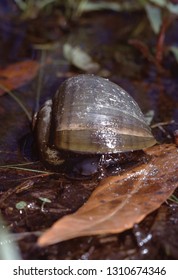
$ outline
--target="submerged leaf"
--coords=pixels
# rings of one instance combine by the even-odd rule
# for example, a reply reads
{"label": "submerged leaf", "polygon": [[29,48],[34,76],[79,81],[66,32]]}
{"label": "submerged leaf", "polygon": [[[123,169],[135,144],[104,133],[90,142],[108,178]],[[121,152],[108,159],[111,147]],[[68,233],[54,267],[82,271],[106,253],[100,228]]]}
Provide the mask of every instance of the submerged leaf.
{"label": "submerged leaf", "polygon": [[175,3],[171,3],[171,1],[161,0],[151,0],[149,1],[156,5],[160,6],[161,8],[165,8],[170,12],[177,15],[178,13],[178,7],[177,3],[173,4]]}
{"label": "submerged leaf", "polygon": [[63,47],[63,52],[66,59],[72,64],[78,68],[88,72],[94,72],[94,73],[98,71],[100,67],[98,63],[94,62],[90,56],[83,50],[78,46],[71,46],[70,44],[66,43]]}
{"label": "submerged leaf", "polygon": [[169,49],[174,55],[177,62],[178,62],[178,47],[172,46],[170,47],[169,48]]}
{"label": "submerged leaf", "polygon": [[4,69],[0,69],[0,95],[1,95],[6,91],[1,88],[1,85],[5,88],[9,90],[13,90],[18,88],[18,87],[22,86],[29,81],[34,78],[37,73],[37,72],[39,69],[39,63],[35,61],[31,60],[26,60],[28,61],[24,61],[12,64],[8,66]]}
{"label": "submerged leaf", "polygon": [[145,6],[146,12],[152,28],[155,33],[157,34],[159,33],[162,22],[162,15],[161,10],[160,8],[153,5],[148,4],[146,5]]}
{"label": "submerged leaf", "polygon": [[41,246],[48,245],[80,236],[84,236],[100,234],[118,233],[130,228],[136,223],[139,223],[147,215],[156,209],[171,195],[178,185],[178,150],[175,145],[166,145],[155,146],[144,151],[151,156],[149,163],[145,163],[121,174],[121,175],[110,177],[102,181],[93,193],[87,202],[76,213],[66,216],[59,220],[39,238],[38,243]]}

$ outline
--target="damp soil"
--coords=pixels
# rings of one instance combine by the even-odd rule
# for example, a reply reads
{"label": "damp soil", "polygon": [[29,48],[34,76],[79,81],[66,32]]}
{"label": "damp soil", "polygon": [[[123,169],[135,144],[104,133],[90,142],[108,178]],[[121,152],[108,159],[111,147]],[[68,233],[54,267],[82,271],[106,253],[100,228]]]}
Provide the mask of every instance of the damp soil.
{"label": "damp soil", "polygon": [[[143,42],[154,52],[157,41],[157,37],[151,29],[144,11],[128,12],[116,12],[108,10],[86,13],[73,20],[64,17],[58,9],[54,9],[53,13],[42,12],[34,19],[23,19],[18,8],[10,0],[0,3],[0,43],[0,69],[14,63],[29,59],[40,62],[42,52],[39,46],[46,48],[41,90],[40,105],[53,95],[63,80],[73,75],[85,72],[78,69],[65,59],[62,50],[65,43],[69,43],[73,46],[80,46],[101,66],[96,74],[105,76],[121,86],[133,96],[145,114],[149,111],[153,112],[152,124],[166,123],[166,125],[159,125],[153,128],[153,133],[159,143],[174,143],[174,133],[178,126],[178,65],[172,53],[165,52],[162,65],[165,71],[161,72],[139,50],[129,43],[130,39],[138,39]],[[32,232],[29,235],[17,241],[22,259],[112,259],[178,259],[178,203],[167,201],[159,209],[148,216],[139,224],[137,224],[131,229],[119,234],[103,236],[93,236],[78,238],[43,248],[36,247],[37,235],[33,232],[40,232],[47,228],[61,217],[74,212],[86,202],[92,192],[97,186],[100,178],[96,176],[87,179],[79,178],[71,178],[62,172],[53,172],[47,169],[39,159],[35,146],[35,141],[31,125],[17,103],[8,95],[4,94],[0,98],[0,166],[7,166],[0,169],[0,204],[1,214],[9,231],[15,233]],[[39,81],[39,75],[32,80],[14,91],[32,114],[35,110],[35,99]],[[178,20],[175,19],[166,32],[165,46],[178,44],[177,30],[178,26]],[[19,202],[25,202],[26,207],[19,209]],[[107,173],[114,176],[116,172],[111,169]],[[26,164],[22,170],[22,163]],[[174,195],[178,195],[177,190]]]}

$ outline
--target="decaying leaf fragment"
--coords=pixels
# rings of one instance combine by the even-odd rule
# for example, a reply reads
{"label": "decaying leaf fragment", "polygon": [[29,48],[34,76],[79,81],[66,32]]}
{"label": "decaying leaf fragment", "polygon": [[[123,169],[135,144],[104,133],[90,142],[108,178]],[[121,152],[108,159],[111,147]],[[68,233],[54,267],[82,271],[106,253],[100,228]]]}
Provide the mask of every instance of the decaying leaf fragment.
{"label": "decaying leaf fragment", "polygon": [[150,162],[144,164],[117,176],[107,178],[102,181],[85,204],[76,212],[74,214],[68,215],[59,220],[39,238],[38,243],[41,247],[80,236],[86,236],[100,234],[118,233],[130,228],[136,223],[139,223],[147,215],[159,207],[173,192],[178,186],[178,148],[173,144],[165,144],[163,145],[155,146],[148,149],[145,152],[151,156]]}
{"label": "decaying leaf fragment", "polygon": [[[10,65],[3,69],[0,69],[0,85],[9,90],[13,90],[23,85],[29,81],[34,78],[38,71],[40,66],[39,63],[33,60],[25,60],[27,61],[18,62]],[[5,92],[4,90],[0,88],[0,95],[1,95]]]}
{"label": "decaying leaf fragment", "polygon": [[78,68],[90,73],[96,73],[99,69],[100,67],[98,63],[93,61],[91,57],[83,50],[78,46],[71,46],[70,44],[66,43],[63,47],[63,52],[65,57],[70,63]]}

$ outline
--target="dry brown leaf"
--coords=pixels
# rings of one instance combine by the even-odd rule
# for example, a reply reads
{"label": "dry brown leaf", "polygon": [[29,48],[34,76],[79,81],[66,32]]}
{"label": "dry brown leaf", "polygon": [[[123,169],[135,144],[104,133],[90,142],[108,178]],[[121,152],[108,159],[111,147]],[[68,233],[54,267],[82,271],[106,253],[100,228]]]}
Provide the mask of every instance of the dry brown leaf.
{"label": "dry brown leaf", "polygon": [[[0,69],[0,85],[1,85],[9,90],[13,90],[23,85],[35,77],[36,74],[39,69],[39,63],[35,61],[31,60],[28,60],[24,61],[12,64],[3,69]],[[1,95],[5,92],[4,90],[0,88],[0,95]]]}
{"label": "dry brown leaf", "polygon": [[155,146],[146,150],[146,153],[151,156],[151,160],[147,163],[128,171],[121,175],[107,178],[102,181],[85,204],[76,212],[74,214],[68,215],[59,220],[39,238],[38,243],[41,247],[80,236],[86,236],[98,234],[103,234],[118,233],[130,228],[136,223],[139,223],[147,215],[156,209],[171,195],[178,185],[178,150],[174,144],[166,145]]}

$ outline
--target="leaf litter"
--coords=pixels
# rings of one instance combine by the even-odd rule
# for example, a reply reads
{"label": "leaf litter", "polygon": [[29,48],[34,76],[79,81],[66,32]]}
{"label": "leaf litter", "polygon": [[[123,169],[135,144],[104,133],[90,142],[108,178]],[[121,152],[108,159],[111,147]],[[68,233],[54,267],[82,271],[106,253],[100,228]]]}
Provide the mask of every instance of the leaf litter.
{"label": "leaf litter", "polygon": [[145,151],[151,158],[149,162],[136,167],[117,176],[109,177],[101,181],[86,203],[76,212],[70,215],[65,216],[53,224],[52,227],[45,231],[38,240],[38,246],[45,246],[57,243],[66,240],[81,236],[86,236],[102,234],[110,234],[119,233],[133,227],[137,223],[141,221],[150,213],[159,208],[162,203],[166,201],[178,186],[178,148],[173,144],[165,144],[161,145],[157,145],[146,150]]}
{"label": "leaf litter", "polygon": [[13,90],[18,88],[22,86],[34,78],[37,74],[40,66],[39,63],[33,60],[25,60],[27,61],[23,61],[15,63],[9,65],[5,68],[4,69],[0,69],[0,85],[1,85],[4,87],[2,88],[0,87],[0,95],[4,94],[6,91],[3,89],[4,88],[8,89],[9,90]]}

